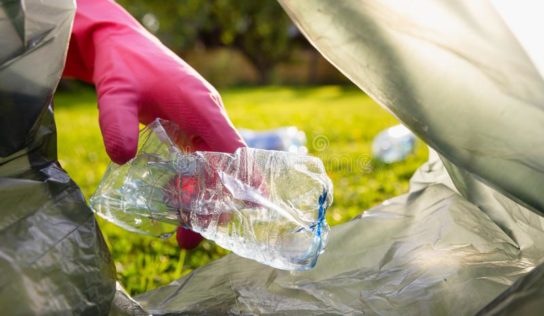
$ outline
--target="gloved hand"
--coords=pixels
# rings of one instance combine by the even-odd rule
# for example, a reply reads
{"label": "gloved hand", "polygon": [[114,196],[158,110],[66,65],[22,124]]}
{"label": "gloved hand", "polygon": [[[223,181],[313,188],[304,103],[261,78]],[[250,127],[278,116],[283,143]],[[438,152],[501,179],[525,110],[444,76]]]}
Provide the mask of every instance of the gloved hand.
{"label": "gloved hand", "polygon": [[[64,76],[77,78],[95,84],[98,96],[99,121],[107,153],[114,162],[121,164],[134,157],[137,149],[139,122],[146,124],[159,117],[170,120],[178,124],[185,133],[193,138],[194,147],[199,150],[231,152],[245,145],[227,116],[218,92],[192,68],[166,47],[155,37],[148,32],[122,8],[111,0],[77,0],[78,7],[75,18],[64,72]],[[177,236],[180,247],[196,246],[201,239],[200,235],[180,229]]]}

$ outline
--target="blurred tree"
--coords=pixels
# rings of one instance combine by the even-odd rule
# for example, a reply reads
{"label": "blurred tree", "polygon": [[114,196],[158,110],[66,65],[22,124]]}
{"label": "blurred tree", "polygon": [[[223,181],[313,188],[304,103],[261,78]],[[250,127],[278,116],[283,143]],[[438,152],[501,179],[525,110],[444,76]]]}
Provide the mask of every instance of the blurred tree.
{"label": "blurred tree", "polygon": [[207,1],[193,0],[178,1],[174,0],[165,0],[161,1],[151,0],[118,0],[117,2],[123,6],[149,30],[154,33],[169,47],[177,53],[193,48],[197,44],[200,30],[208,27],[210,6]]}
{"label": "blurred tree", "polygon": [[308,45],[280,6],[276,1],[232,0],[186,0],[182,1],[170,0],[118,0],[122,5],[144,24],[149,30],[153,32],[168,46],[178,53],[203,45],[209,48],[226,46],[237,49],[253,64],[259,75],[260,83],[269,83],[273,68],[278,64],[289,59],[295,46]]}

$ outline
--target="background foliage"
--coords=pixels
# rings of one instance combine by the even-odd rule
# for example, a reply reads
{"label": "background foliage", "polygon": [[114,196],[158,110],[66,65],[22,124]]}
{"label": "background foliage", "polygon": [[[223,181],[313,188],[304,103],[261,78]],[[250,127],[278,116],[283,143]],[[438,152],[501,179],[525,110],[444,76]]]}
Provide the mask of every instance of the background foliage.
{"label": "background foliage", "polygon": [[289,60],[295,48],[309,47],[309,45],[276,1],[226,0],[210,0],[206,1],[196,0],[175,1],[169,0],[162,1],[146,0],[121,0],[120,3],[168,46],[179,54],[198,48],[212,49],[219,47],[229,47],[238,51],[253,65],[258,75],[258,83],[269,83],[272,70],[277,64]]}

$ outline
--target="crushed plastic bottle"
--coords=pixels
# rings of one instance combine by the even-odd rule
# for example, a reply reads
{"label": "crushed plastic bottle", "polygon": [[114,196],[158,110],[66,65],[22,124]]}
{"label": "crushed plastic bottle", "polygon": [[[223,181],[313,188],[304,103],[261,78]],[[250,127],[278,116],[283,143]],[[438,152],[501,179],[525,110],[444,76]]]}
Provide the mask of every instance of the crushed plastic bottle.
{"label": "crushed plastic bottle", "polygon": [[286,151],[303,155],[307,155],[308,151],[306,144],[306,136],[304,132],[293,126],[288,127],[283,127],[275,129],[263,131],[257,131],[246,129],[239,129],[239,131],[244,140],[250,148],[254,148],[270,150]]}
{"label": "crushed plastic bottle", "polygon": [[381,132],[373,139],[372,149],[373,157],[378,160],[388,163],[392,163],[402,161],[415,150],[416,137],[410,130],[403,125],[396,125]]}
{"label": "crushed plastic bottle", "polygon": [[91,206],[98,215],[128,230],[162,237],[173,232],[178,225],[183,225],[239,255],[280,269],[291,270],[306,270],[315,266],[318,255],[324,250],[329,229],[325,219],[325,212],[332,202],[332,184],[325,171],[322,161],[318,158],[286,152],[244,148],[240,148],[233,154],[214,152],[186,152],[180,149],[185,142],[171,122],[156,120],[141,132],[140,139],[143,143],[135,158],[123,165],[111,164],[96,192],[90,199]]}

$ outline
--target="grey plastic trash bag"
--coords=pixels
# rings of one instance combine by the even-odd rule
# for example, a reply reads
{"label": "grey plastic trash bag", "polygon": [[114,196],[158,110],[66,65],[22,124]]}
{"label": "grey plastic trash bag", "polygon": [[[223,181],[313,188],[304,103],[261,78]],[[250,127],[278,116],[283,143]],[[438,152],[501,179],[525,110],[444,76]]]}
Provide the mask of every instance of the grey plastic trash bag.
{"label": "grey plastic trash bag", "polygon": [[208,265],[169,285],[136,297],[152,314],[305,314],[460,315],[523,312],[530,314],[537,310],[544,276],[540,268],[528,274],[544,258],[544,194],[544,81],[523,48],[489,1],[458,1],[280,0],[281,4],[304,34],[320,52],[355,83],[390,111],[438,152],[412,176],[410,193],[384,202],[350,222],[332,228],[328,248],[312,271],[292,274],[277,271],[232,255]]}
{"label": "grey plastic trash bag", "polygon": [[295,1],[281,1],[291,17],[322,54],[374,99],[389,110],[429,145],[454,164],[476,175],[498,190],[538,212],[544,212],[544,139],[542,129],[544,122],[544,80],[503,20],[496,12],[490,1],[382,1],[350,0],[339,3],[325,0]]}
{"label": "grey plastic trash bag", "polygon": [[0,5],[0,312],[5,315],[103,315],[108,313],[115,293],[115,271],[108,251],[96,224],[95,220],[80,191],[56,161],[56,131],[53,119],[52,96],[61,76],[75,8],[73,1],[19,1],[1,0]]}

